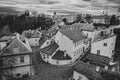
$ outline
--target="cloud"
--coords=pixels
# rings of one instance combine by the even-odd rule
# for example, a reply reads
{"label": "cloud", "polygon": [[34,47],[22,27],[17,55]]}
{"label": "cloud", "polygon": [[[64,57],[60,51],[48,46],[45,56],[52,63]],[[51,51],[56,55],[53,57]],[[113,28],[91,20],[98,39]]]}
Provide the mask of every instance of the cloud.
{"label": "cloud", "polygon": [[14,7],[0,7],[0,13],[21,13],[18,11],[14,10]]}
{"label": "cloud", "polygon": [[0,6],[3,7],[15,7],[13,8],[17,10],[15,11],[25,11],[23,10],[27,9],[31,11],[35,11],[36,10],[38,12],[42,12],[49,13],[49,12],[51,13],[55,11],[61,13],[77,13],[81,12],[88,13],[86,12],[97,14],[104,12],[102,11],[107,11],[111,13],[115,13],[117,8],[118,8],[120,4],[120,0],[0,0]]}

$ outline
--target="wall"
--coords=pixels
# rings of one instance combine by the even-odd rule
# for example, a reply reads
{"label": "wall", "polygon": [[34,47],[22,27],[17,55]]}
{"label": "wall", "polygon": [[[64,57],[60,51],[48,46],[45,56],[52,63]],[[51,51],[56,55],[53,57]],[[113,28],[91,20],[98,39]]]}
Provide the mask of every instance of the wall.
{"label": "wall", "polygon": [[52,56],[56,53],[53,53],[53,55],[49,56],[44,53],[40,52],[42,59],[46,62],[51,63],[49,64],[59,65],[63,65],[70,64],[71,60],[58,60],[52,59]]}
{"label": "wall", "polygon": [[[115,36],[102,40],[95,42],[92,43],[91,48],[91,53],[97,54],[97,50],[100,50],[100,55],[106,56],[110,58],[112,57],[112,50],[116,49],[115,48],[116,38],[116,36]],[[107,43],[107,46],[104,46],[104,43]]]}
{"label": "wall", "polygon": [[24,66],[22,67],[17,67],[9,69],[4,70],[4,74],[9,75],[13,75],[15,78],[16,74],[21,74],[20,77],[25,74],[29,74],[30,76],[30,69],[31,71],[30,66]]}
{"label": "wall", "polygon": [[15,74],[22,73],[20,74],[25,74],[29,73],[30,76],[30,66],[24,66],[22,67],[17,67],[12,70],[12,73]]}
{"label": "wall", "polygon": [[0,42],[0,50],[1,50],[6,46],[6,42]]}
{"label": "wall", "polygon": [[94,40],[95,32],[89,31],[83,31],[83,32],[86,36],[88,33],[88,38],[91,38],[92,43]]}
{"label": "wall", "polygon": [[30,68],[30,60],[29,55],[20,55],[23,56],[24,56],[24,62],[22,64],[20,61],[20,56],[14,56],[13,58],[12,56],[10,57],[15,59],[15,63],[12,68],[11,68],[4,70],[4,73],[8,75],[12,75],[21,74],[21,77],[24,73],[25,74],[29,73],[30,76],[30,70],[33,70],[31,69]]}
{"label": "wall", "polygon": [[87,77],[75,71],[74,70],[73,79],[78,80],[80,77],[80,80],[89,80]]}
{"label": "wall", "polygon": [[72,63],[71,62],[71,60],[55,60],[53,58],[50,62],[51,64],[60,65],[64,65]]}
{"label": "wall", "polygon": [[[13,59],[14,57],[16,61],[14,62],[17,63],[13,66],[18,66],[30,64],[30,55],[20,55],[18,56],[14,56]],[[20,57],[23,56],[24,58],[24,63],[21,63],[20,61]]]}
{"label": "wall", "polygon": [[39,46],[39,42],[40,38],[32,38],[28,39],[30,46]]}
{"label": "wall", "polygon": [[73,47],[74,45],[72,40],[71,40],[60,32],[58,30],[58,32],[55,36],[55,40],[58,45],[60,46],[59,49],[63,51],[65,51],[66,49],[66,51],[70,57],[71,57],[75,56],[73,54]]}

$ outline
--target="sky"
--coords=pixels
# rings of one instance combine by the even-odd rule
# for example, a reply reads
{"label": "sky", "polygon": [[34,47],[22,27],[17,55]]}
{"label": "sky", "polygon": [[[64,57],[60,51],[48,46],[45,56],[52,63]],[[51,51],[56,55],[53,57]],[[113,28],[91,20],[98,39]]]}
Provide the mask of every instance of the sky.
{"label": "sky", "polygon": [[9,9],[9,11],[18,11],[22,12],[26,10],[27,9],[31,11],[37,11],[39,13],[51,13],[56,12],[60,14],[68,14],[83,13],[101,14],[104,12],[102,11],[107,11],[107,12],[112,14],[117,13],[117,11],[120,6],[120,0],[0,0],[0,10],[1,8],[4,9]]}

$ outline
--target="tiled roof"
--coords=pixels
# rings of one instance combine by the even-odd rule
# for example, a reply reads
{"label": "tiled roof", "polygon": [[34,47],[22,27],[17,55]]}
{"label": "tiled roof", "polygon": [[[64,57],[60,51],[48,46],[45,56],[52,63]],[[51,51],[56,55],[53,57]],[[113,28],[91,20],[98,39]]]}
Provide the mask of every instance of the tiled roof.
{"label": "tiled roof", "polygon": [[87,57],[87,59],[98,64],[109,65],[110,59],[110,58],[100,55],[90,53]]}
{"label": "tiled roof", "polygon": [[44,36],[40,38],[39,43],[40,48],[41,47],[47,39],[48,38]]}
{"label": "tiled roof", "polygon": [[83,30],[92,31],[94,30],[94,28],[93,24],[80,23],[75,23],[71,25],[62,25],[61,28],[66,29],[70,28],[75,29]]}
{"label": "tiled roof", "polygon": [[11,38],[15,36],[4,36],[0,38],[0,41],[7,41],[11,39],[13,39]]}
{"label": "tiled roof", "polygon": [[45,47],[42,49],[40,51],[48,55],[52,55],[56,50],[59,46],[59,45],[54,42],[52,43],[46,47]]}
{"label": "tiled roof", "polygon": [[76,29],[60,29],[60,32],[66,36],[70,39],[76,42],[77,41],[81,40],[86,37],[80,30]]}
{"label": "tiled roof", "polygon": [[52,58],[58,60],[71,60],[71,57],[70,56],[66,54],[66,56],[64,56],[64,53],[66,52],[58,50],[54,55]]}
{"label": "tiled roof", "polygon": [[[29,49],[30,47],[28,47],[28,45],[23,42],[23,41],[20,40],[18,38],[15,38],[3,50],[1,54],[8,56],[7,55],[24,54],[24,53],[31,53],[32,51],[31,49]],[[16,50],[14,51],[15,48],[16,46]],[[17,50],[17,51],[16,51]]]}
{"label": "tiled roof", "polygon": [[101,75],[100,74],[96,72],[96,67],[92,65],[79,61],[74,67],[74,70],[81,74],[85,75],[86,77],[98,80],[98,79],[102,79]]}
{"label": "tiled roof", "polygon": [[33,31],[24,31],[22,34],[27,37],[30,38],[40,38],[42,33],[40,33],[40,32],[36,30],[31,30]]}

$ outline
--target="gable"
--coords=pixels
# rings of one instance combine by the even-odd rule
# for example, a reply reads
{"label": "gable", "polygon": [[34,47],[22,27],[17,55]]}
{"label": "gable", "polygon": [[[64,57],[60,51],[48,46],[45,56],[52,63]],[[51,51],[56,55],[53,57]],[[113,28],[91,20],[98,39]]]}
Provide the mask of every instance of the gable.
{"label": "gable", "polygon": [[16,38],[5,48],[4,53],[4,55],[9,55],[18,54],[31,53],[31,51],[26,47],[28,46],[24,45],[24,42],[22,42]]}

